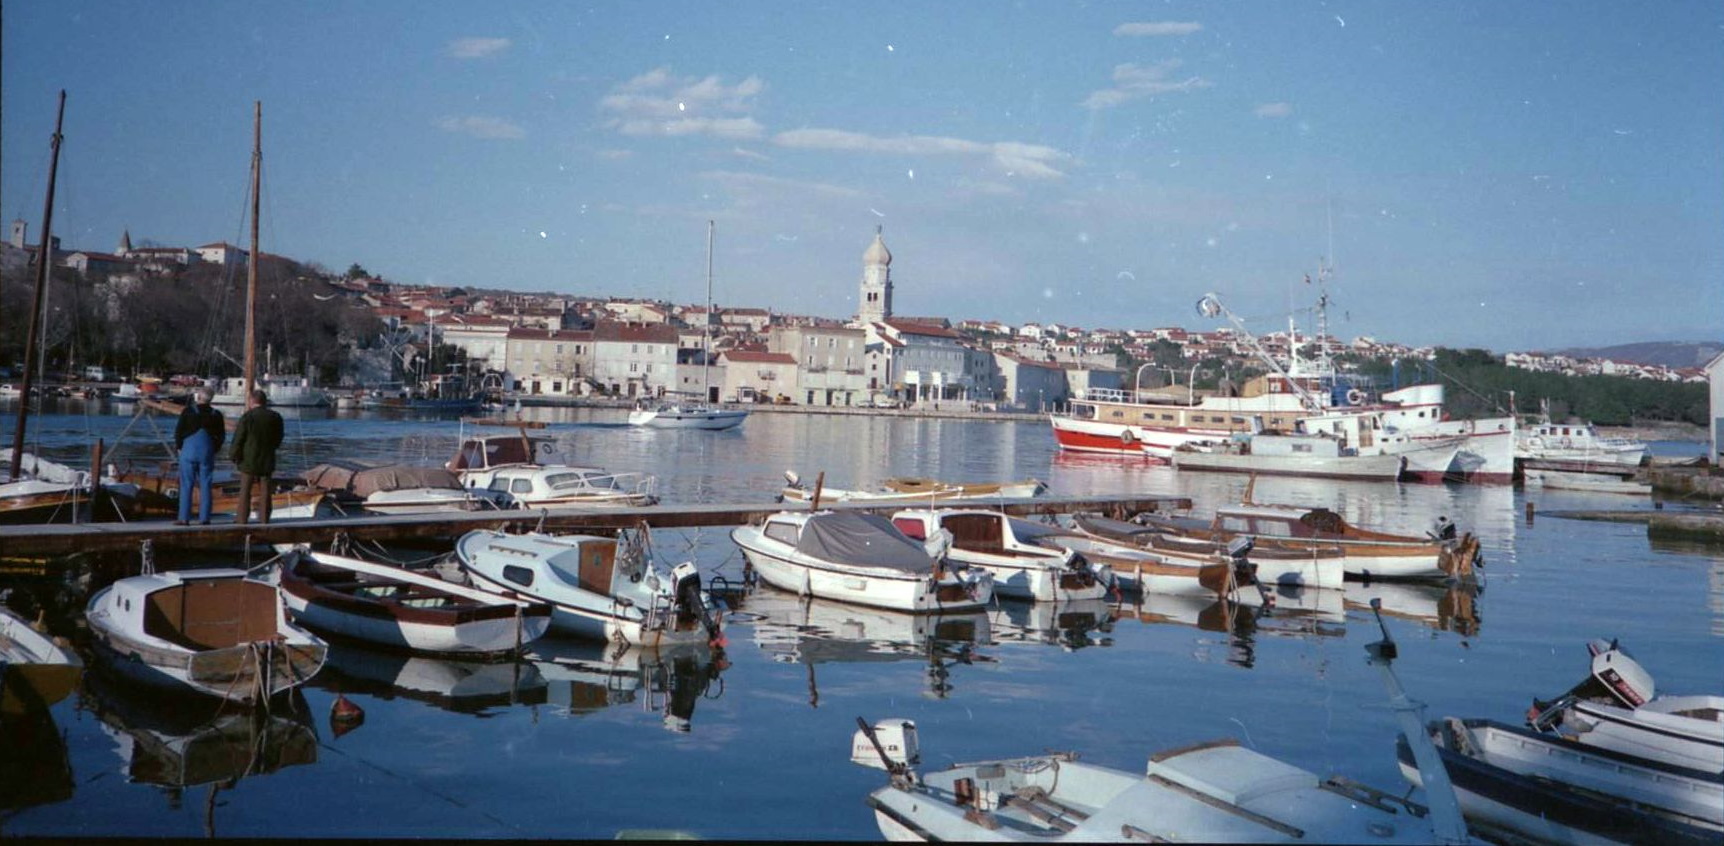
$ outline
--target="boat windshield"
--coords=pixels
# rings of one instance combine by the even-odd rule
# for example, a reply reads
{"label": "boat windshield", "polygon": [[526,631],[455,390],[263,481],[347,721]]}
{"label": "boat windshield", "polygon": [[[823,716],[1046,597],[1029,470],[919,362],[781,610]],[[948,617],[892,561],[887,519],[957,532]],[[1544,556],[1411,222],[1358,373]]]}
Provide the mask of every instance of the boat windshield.
{"label": "boat windshield", "polygon": [[546,477],[545,482],[551,489],[558,490],[577,488],[615,488],[614,479],[607,477],[597,477],[578,472],[552,474]]}

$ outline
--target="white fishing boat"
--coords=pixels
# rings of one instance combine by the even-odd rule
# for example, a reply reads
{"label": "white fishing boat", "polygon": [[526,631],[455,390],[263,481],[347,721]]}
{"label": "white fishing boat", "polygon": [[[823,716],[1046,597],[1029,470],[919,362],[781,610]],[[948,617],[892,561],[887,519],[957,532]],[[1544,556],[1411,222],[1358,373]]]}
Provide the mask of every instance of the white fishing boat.
{"label": "white fishing boat", "polygon": [[668,402],[650,406],[643,401],[628,416],[629,425],[653,428],[720,430],[733,428],[743,422],[748,414],[748,410],[714,405],[708,399],[713,394],[710,383],[711,355],[711,339],[714,316],[712,301],[713,276],[712,271],[714,224],[709,220],[706,256],[707,264],[707,301],[703,319],[706,323],[702,326],[703,356],[702,361],[703,387],[700,399],[692,402]]}
{"label": "white fishing boat", "polygon": [[618,539],[576,534],[509,534],[491,530],[470,531],[455,544],[458,563],[479,588],[552,606],[551,628],[578,636],[651,648],[686,643],[706,643],[720,638],[716,604],[701,586],[701,578],[693,562],[684,562],[667,573],[651,562],[640,538],[619,544]]}
{"label": "white fishing boat", "polygon": [[946,557],[942,535],[930,544],[911,539],[884,518],[863,512],[781,512],[767,516],[760,524],[735,528],[730,535],[762,582],[803,595],[916,613],[956,611],[978,608],[991,601],[997,584],[993,575]]}
{"label": "white fishing boat", "polygon": [[1103,598],[1114,586],[1114,573],[1105,563],[1089,561],[1071,550],[1046,547],[1019,538],[1043,535],[1047,528],[1002,513],[977,509],[943,509],[939,510],[903,510],[892,514],[892,524],[911,539],[922,540],[947,532],[953,537],[947,555],[949,561],[993,573],[995,592],[1002,596],[1040,601],[1069,601]]}
{"label": "white fishing boat", "polygon": [[1361,454],[1337,438],[1321,435],[1261,433],[1237,436],[1223,441],[1188,443],[1172,451],[1171,460],[1174,467],[1182,471],[1227,472],[1340,479],[1360,481],[1394,481],[1400,477],[1406,459],[1398,454]]}
{"label": "white fishing boat", "polygon": [[[858,718],[860,729],[852,737],[851,761],[889,771],[890,783],[870,794],[867,801],[884,836],[891,841],[1158,842],[1468,843],[1466,828],[1428,742],[1423,745],[1435,774],[1429,810],[1393,792],[1375,789],[1344,777],[1324,777],[1246,748],[1230,739],[1200,743],[1152,755],[1143,774],[1080,762],[1071,752],[952,765],[937,772],[919,773],[920,743],[915,723],[900,718],[871,725]],[[1395,644],[1386,640],[1368,647],[1387,677],[1395,710],[1416,725],[1423,707],[1407,698],[1387,665]]]}
{"label": "white fishing boat", "polygon": [[1514,447],[1516,459],[1528,467],[1546,466],[1561,469],[1566,466],[1597,468],[1602,471],[1617,469],[1631,470],[1640,465],[1648,452],[1648,446],[1637,439],[1602,437],[1592,423],[1576,420],[1560,423],[1552,422],[1546,402],[1537,417],[1517,430]]}
{"label": "white fishing boat", "polygon": [[[1378,409],[1342,408],[1310,416],[1297,421],[1298,432],[1309,434],[1329,434],[1338,438],[1358,455],[1400,455],[1404,460],[1400,478],[1413,481],[1436,483],[1444,480],[1467,441],[1466,435],[1416,436],[1413,430],[1404,429],[1389,420],[1389,412]],[[1396,417],[1404,422],[1408,419],[1404,411],[1396,408]],[[1421,418],[1412,417],[1414,423]]]}
{"label": "white fishing boat", "polygon": [[[296,376],[279,376],[266,374],[256,377],[254,388],[266,391],[270,405],[287,408],[303,408],[327,406],[329,401],[328,395],[313,384],[309,378]],[[245,379],[241,377],[230,377],[219,380],[213,387],[212,405],[245,406],[249,400],[245,395]]]}
{"label": "white fishing boat", "polygon": [[[832,488],[821,485],[818,490],[821,502],[867,501],[888,504],[896,502],[908,504],[934,501],[945,502],[971,500],[992,500],[1036,497],[1046,492],[1046,485],[1038,480],[1030,479],[1014,482],[988,483],[954,483],[920,477],[900,477],[885,480],[878,489],[865,490]],[[805,486],[800,476],[791,470],[784,473],[788,483],[779,496],[783,502],[811,502],[816,491]]]}
{"label": "white fishing boat", "polygon": [[[1424,735],[1435,744],[1469,825],[1494,839],[1571,843],[1606,843],[1717,844],[1724,833],[1724,783],[1720,776],[1639,758],[1485,719],[1457,719],[1452,717],[1430,723]],[[1423,785],[1429,775],[1415,766],[1404,735],[1397,747],[1402,773],[1412,784]]]}
{"label": "white fishing boat", "polygon": [[325,661],[327,644],[290,621],[275,586],[235,568],[151,573],[121,579],[98,591],[87,604],[86,619],[95,645],[113,670],[137,681],[169,689],[186,690],[253,705],[298,686],[316,674]]}
{"label": "white fishing boat", "polygon": [[1535,700],[1528,722],[1536,730],[1556,732],[1579,743],[1640,758],[1716,774],[1724,773],[1724,695],[1658,695],[1652,676],[1615,641],[1589,641],[1590,673],[1586,679],[1550,702]]}
{"label": "white fishing boat", "polygon": [[[1092,536],[1139,547],[1172,561],[1181,562],[1199,568],[1223,559],[1227,544],[1209,535],[1207,523],[1146,515],[1138,517],[1145,523],[1128,522],[1081,514],[1072,517],[1076,530]],[[1345,552],[1338,547],[1313,546],[1298,550],[1258,543],[1251,552],[1255,583],[1283,588],[1316,588],[1339,591],[1345,583]]]}
{"label": "white fishing boat", "polygon": [[31,709],[41,708],[61,700],[76,687],[83,670],[82,660],[64,639],[49,635],[4,607],[0,607],[0,715],[15,717]]}
{"label": "white fishing boat", "polygon": [[483,656],[512,653],[543,635],[550,625],[551,608],[544,604],[506,597],[394,566],[296,547],[285,553],[278,565],[278,580],[284,602],[295,621],[326,635],[350,638],[390,647],[442,654]]}

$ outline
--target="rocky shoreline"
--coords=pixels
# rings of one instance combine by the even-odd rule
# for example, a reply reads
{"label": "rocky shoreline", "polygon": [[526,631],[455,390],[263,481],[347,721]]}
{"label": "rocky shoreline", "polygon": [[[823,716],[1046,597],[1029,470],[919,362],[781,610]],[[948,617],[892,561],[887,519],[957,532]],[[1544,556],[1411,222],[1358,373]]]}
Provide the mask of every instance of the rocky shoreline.
{"label": "rocky shoreline", "polygon": [[1661,422],[1638,423],[1632,426],[1621,427],[1597,426],[1600,436],[1611,437],[1631,437],[1644,442],[1657,441],[1674,441],[1704,443],[1710,439],[1710,433],[1706,427],[1680,422]]}

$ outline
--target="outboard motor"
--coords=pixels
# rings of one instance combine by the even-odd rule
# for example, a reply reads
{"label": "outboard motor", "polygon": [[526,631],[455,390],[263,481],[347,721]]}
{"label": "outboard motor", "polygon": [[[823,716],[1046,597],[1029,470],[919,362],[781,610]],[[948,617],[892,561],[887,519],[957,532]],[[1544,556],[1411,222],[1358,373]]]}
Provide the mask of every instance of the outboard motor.
{"label": "outboard motor", "polygon": [[853,734],[851,757],[852,763],[899,773],[919,764],[919,747],[915,723],[907,719],[884,719],[871,726],[859,719],[859,730]]}
{"label": "outboard motor", "polygon": [[1567,692],[1551,701],[1535,699],[1527,714],[1528,725],[1537,730],[1550,730],[1561,726],[1568,707],[1578,700],[1596,700],[1631,709],[1637,708],[1653,698],[1657,691],[1651,675],[1614,640],[1594,639],[1587,644],[1591,656],[1590,675]]}
{"label": "outboard motor", "polygon": [[671,571],[672,591],[679,625],[699,620],[711,639],[716,640],[720,637],[719,623],[709,612],[702,589],[698,570],[693,562],[682,562]]}
{"label": "outboard motor", "polygon": [[1272,609],[1275,604],[1275,597],[1262,582],[1256,579],[1257,566],[1248,560],[1248,556],[1255,548],[1255,540],[1248,536],[1237,536],[1227,544],[1225,552],[1231,560],[1236,584],[1254,584],[1257,589],[1265,609]]}

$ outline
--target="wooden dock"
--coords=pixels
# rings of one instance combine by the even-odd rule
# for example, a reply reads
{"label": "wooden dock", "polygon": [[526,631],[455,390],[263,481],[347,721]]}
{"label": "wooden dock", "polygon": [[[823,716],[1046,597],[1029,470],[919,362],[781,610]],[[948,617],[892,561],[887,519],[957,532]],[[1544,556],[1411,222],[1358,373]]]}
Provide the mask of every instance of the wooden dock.
{"label": "wooden dock", "polygon": [[[228,548],[257,543],[328,543],[340,532],[352,539],[385,542],[451,540],[473,529],[539,530],[558,532],[639,527],[676,528],[735,526],[754,522],[779,511],[805,509],[807,505],[772,503],[709,505],[664,505],[628,508],[572,508],[374,516],[278,521],[265,526],[256,523],[176,526],[167,521],[0,526],[0,558],[40,559],[86,552],[135,550],[146,540],[155,550]],[[1046,497],[984,501],[941,502],[938,507],[985,507],[1018,516],[1046,515],[1076,512],[1100,512],[1121,517],[1145,511],[1191,508],[1188,497],[1144,496],[1109,496],[1105,497]],[[887,505],[850,502],[823,505],[823,509],[888,512],[915,507],[901,502]]]}

